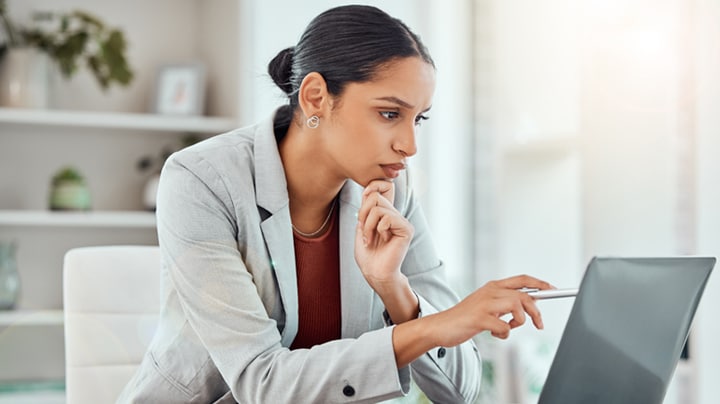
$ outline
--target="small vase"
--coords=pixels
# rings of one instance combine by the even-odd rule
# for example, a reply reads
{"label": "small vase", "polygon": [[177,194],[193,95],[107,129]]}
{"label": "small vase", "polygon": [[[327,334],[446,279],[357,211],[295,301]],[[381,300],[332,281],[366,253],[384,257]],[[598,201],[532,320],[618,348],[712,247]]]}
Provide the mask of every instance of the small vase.
{"label": "small vase", "polygon": [[29,108],[47,108],[48,104],[49,70],[49,59],[47,55],[34,48],[28,47],[8,48],[0,60],[0,106],[6,107]]}
{"label": "small vase", "polygon": [[83,182],[71,181],[61,181],[51,188],[50,202],[50,210],[90,210],[91,206],[91,200],[90,193],[87,187]]}
{"label": "small vase", "polygon": [[20,284],[15,255],[16,247],[14,243],[8,242],[0,242],[0,310],[6,310],[13,309],[17,302],[19,294]]}
{"label": "small vase", "polygon": [[148,180],[145,185],[143,192],[143,204],[146,209],[150,211],[155,211],[157,204],[157,194],[159,183],[160,178],[160,174],[153,174]]}

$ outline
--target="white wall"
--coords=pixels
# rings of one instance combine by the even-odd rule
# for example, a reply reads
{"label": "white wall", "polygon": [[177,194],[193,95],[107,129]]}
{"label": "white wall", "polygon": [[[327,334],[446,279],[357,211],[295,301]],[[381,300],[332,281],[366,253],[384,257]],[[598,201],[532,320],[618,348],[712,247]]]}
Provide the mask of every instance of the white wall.
{"label": "white wall", "polygon": [[[677,21],[665,16],[673,11],[674,3],[667,1],[656,4],[654,13],[648,14],[636,4],[617,5],[586,2],[585,27],[581,35],[588,46],[584,48],[582,116],[583,129],[585,246],[584,255],[610,254],[619,255],[668,255],[676,252],[674,234],[676,184],[675,149],[678,113],[678,86]],[[668,21],[659,21],[660,16]]]}
{"label": "white wall", "polygon": [[[580,42],[577,33],[579,23],[576,2],[565,0],[537,2],[499,0],[495,1],[477,1],[477,16],[489,27],[478,32],[476,48],[488,67],[476,72],[481,83],[476,96],[483,100],[478,107],[478,155],[492,160],[492,167],[484,172],[493,186],[482,188],[478,214],[487,216],[476,232],[483,241],[485,254],[495,254],[495,259],[478,258],[478,279],[492,279],[525,273],[548,281],[560,288],[578,286],[585,262],[581,258],[582,245],[581,176],[582,161],[579,144],[581,120]],[[536,402],[573,302],[569,299],[540,303],[546,330],[537,331],[530,325],[514,330],[511,339],[484,347],[496,361],[499,402]]]}

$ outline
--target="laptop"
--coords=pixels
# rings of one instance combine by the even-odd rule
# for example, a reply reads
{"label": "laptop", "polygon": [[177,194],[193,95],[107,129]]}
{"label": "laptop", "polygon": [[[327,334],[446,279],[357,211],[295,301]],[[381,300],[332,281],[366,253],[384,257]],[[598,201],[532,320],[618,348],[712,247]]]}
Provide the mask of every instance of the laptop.
{"label": "laptop", "polygon": [[634,258],[596,257],[589,262],[538,402],[540,404],[576,403],[591,404],[596,403],[609,404],[662,403],[688,334],[692,320],[716,259],[711,257]]}

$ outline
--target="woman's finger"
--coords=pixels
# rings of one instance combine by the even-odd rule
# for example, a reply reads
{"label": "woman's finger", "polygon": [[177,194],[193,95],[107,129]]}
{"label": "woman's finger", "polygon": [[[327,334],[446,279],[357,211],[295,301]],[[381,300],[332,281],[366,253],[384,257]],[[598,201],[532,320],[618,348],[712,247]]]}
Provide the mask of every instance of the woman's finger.
{"label": "woman's finger", "polygon": [[512,313],[512,318],[508,324],[509,324],[511,328],[515,328],[525,323],[526,319],[524,307],[521,301],[515,300],[512,306],[511,315]]}
{"label": "woman's finger", "polygon": [[494,337],[502,339],[507,339],[509,336],[511,330],[511,326],[507,323],[503,321],[495,318],[493,322],[492,319],[486,327]]}
{"label": "woman's finger", "polygon": [[498,286],[509,289],[534,288],[542,289],[543,290],[548,289],[552,289],[556,288],[549,283],[528,275],[518,275],[515,276],[496,281],[495,282]]}
{"label": "woman's finger", "polygon": [[496,309],[502,310],[503,314],[512,313],[514,318],[517,320],[517,325],[523,325],[526,321],[525,312],[530,316],[536,328],[543,329],[544,327],[540,310],[537,308],[535,299],[534,299],[526,293],[513,289],[507,289],[501,288],[495,291],[493,295],[497,301],[504,302],[513,306],[498,306]]}
{"label": "woman's finger", "polygon": [[392,181],[382,180],[373,180],[366,186],[363,194],[363,198],[373,192],[377,192],[392,204],[394,201],[394,184]]}
{"label": "woman's finger", "polygon": [[487,307],[491,312],[498,313],[498,317],[502,317],[509,314],[512,318],[507,322],[513,329],[525,323],[527,318],[526,313],[530,316],[536,328],[541,329],[544,327],[539,309],[537,307],[534,299],[525,293],[512,289],[499,288],[493,291],[490,303]]}
{"label": "woman's finger", "polygon": [[375,237],[380,237],[382,241],[388,241],[391,237],[398,236],[409,236],[412,232],[409,222],[395,210],[382,207],[376,207],[371,210],[362,226],[362,233],[364,238],[364,242],[368,244],[375,242]]}
{"label": "woman's finger", "polygon": [[540,310],[537,308],[535,299],[522,292],[523,296],[521,298],[524,309],[532,319],[533,323],[537,329],[544,329],[544,326]]}
{"label": "woman's finger", "polygon": [[378,192],[372,192],[365,195],[364,194],[361,206],[358,212],[358,220],[362,223],[367,220],[367,216],[372,209],[376,207],[382,207],[390,209],[394,209],[394,206]]}

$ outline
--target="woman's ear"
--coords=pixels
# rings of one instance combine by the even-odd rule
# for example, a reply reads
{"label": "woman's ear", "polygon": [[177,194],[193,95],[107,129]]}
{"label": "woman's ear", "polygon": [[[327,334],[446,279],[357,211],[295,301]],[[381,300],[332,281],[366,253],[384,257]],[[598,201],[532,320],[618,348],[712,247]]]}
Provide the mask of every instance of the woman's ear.
{"label": "woman's ear", "polygon": [[316,72],[311,72],[304,77],[298,92],[298,101],[299,105],[306,117],[316,115],[320,117],[326,116],[327,110],[330,106],[330,99],[325,80],[321,74]]}

